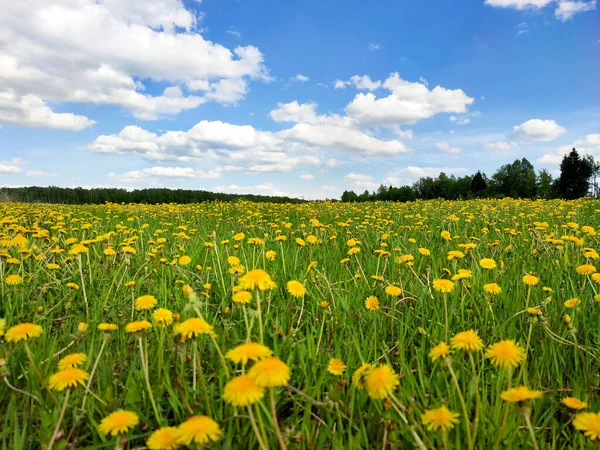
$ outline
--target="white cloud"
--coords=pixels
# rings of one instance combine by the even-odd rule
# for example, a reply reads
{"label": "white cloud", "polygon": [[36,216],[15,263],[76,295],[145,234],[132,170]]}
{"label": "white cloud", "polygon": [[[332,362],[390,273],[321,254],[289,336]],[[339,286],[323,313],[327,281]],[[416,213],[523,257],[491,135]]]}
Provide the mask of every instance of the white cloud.
{"label": "white cloud", "polygon": [[564,155],[571,151],[572,148],[576,148],[579,154],[590,155],[600,160],[600,133],[596,134],[589,134],[582,138],[576,140],[572,145],[560,146],[554,152],[545,154],[535,162],[540,164],[557,165],[561,163]]}
{"label": "white cloud", "polygon": [[301,82],[307,82],[311,79],[309,77],[301,74],[298,74],[290,79],[292,79],[292,81]]}
{"label": "white cloud", "polygon": [[463,167],[426,167],[409,166],[394,170],[388,173],[387,181],[396,184],[409,184],[414,182],[423,177],[436,177],[442,172],[448,175],[458,175],[466,173],[467,169]]}
{"label": "white cloud", "polygon": [[510,142],[501,141],[497,142],[489,143],[485,144],[486,149],[499,150],[510,150],[514,145]]}
{"label": "white cloud", "polygon": [[537,9],[545,7],[554,0],[485,0],[485,4],[496,7],[511,8],[520,10],[529,9]]}
{"label": "white cloud", "polygon": [[[249,79],[270,80],[261,51],[252,46],[238,46],[231,50],[219,44],[206,40],[197,29],[202,15],[197,15],[180,0],[105,0],[101,2],[93,0],[25,0],[4,2],[0,19],[0,92],[22,98],[30,95],[42,102],[71,102],[120,106],[142,119],[154,119],[195,107],[207,101],[234,103],[245,95]],[[167,91],[161,95],[151,95],[144,91],[153,80],[180,90]],[[57,118],[52,120],[81,121],[67,129],[82,128],[87,118]]]}
{"label": "white cloud", "polygon": [[362,90],[367,90],[371,91],[380,88],[382,84],[381,81],[374,81],[367,75],[354,75],[348,81],[338,80],[334,81],[334,89],[340,89],[345,88],[349,86],[353,86],[357,89]]}
{"label": "white cloud", "polygon": [[321,187],[326,191],[331,192],[339,192],[340,190],[339,188],[335,186],[325,185]]}
{"label": "white cloud", "polygon": [[12,90],[7,90],[3,92],[0,90],[0,123],[9,124],[33,128],[49,128],[78,131],[90,126],[97,122],[81,115],[76,115],[69,113],[56,113],[51,110],[41,98],[34,95],[27,95],[19,96]]}
{"label": "white cloud", "polygon": [[212,189],[215,192],[243,194],[272,195],[270,196],[288,196],[292,197],[294,196],[276,187],[273,183],[268,182],[257,185],[249,186],[241,186],[234,184],[217,186]]}
{"label": "white cloud", "polygon": [[461,152],[461,149],[457,147],[452,147],[446,142],[439,142],[435,144],[437,148],[447,153],[449,153],[456,154]]}
{"label": "white cloud", "polygon": [[242,36],[240,31],[233,29],[228,29],[230,30],[226,30],[226,33],[230,34],[238,38],[242,38],[240,37]]}
{"label": "white cloud", "polygon": [[305,181],[309,181],[314,179],[315,177],[314,175],[310,174],[303,174],[299,176],[300,179]]}
{"label": "white cloud", "polygon": [[359,174],[351,172],[344,176],[345,180],[352,183],[353,186],[362,189],[373,190],[378,188],[379,184],[374,182],[372,176]]}
{"label": "white cloud", "polygon": [[127,183],[152,182],[159,185],[166,180],[172,181],[186,179],[215,179],[221,177],[221,172],[217,170],[206,171],[198,170],[188,167],[172,167],[156,166],[154,167],[126,172],[122,174],[116,174],[112,172],[108,174],[109,180],[113,183]]}
{"label": "white cloud", "polygon": [[395,134],[402,138],[407,139],[413,139],[414,135],[413,130],[411,129],[401,129],[400,127],[396,127],[392,130],[394,134]]}
{"label": "white cloud", "polygon": [[55,173],[47,172],[45,172],[41,170],[31,170],[27,172],[26,171],[26,176],[29,177],[55,177],[59,176]]}
{"label": "white cloud", "polygon": [[390,177],[386,177],[383,181],[383,184],[388,185],[396,185],[400,182],[400,178],[392,176],[388,176]]}
{"label": "white cloud", "polygon": [[458,117],[453,115],[449,117],[449,121],[455,123],[456,123],[459,125],[465,125],[470,123],[472,121],[468,118],[464,117]]}
{"label": "white cloud", "polygon": [[15,165],[3,163],[0,163],[0,174],[14,174],[22,172],[21,168]]}
{"label": "white cloud", "polygon": [[380,48],[380,44],[376,43],[369,43],[369,50],[373,51],[381,49]]}
{"label": "white cloud", "polygon": [[551,141],[568,131],[565,128],[559,125],[553,120],[532,119],[513,127],[513,131],[510,135],[512,138],[521,140],[539,142],[544,142]]}
{"label": "white cloud", "polygon": [[426,86],[429,86],[429,84],[427,80],[428,79],[426,79],[422,76],[420,76],[419,81],[422,84]]}
{"label": "white cloud", "polygon": [[424,84],[416,82],[409,82],[400,78],[398,73],[394,73],[381,85],[392,93],[386,97],[378,98],[371,92],[357,94],[351,103],[346,106],[346,111],[348,115],[362,125],[367,126],[396,126],[400,124],[410,124],[443,112],[454,113],[466,113],[468,105],[472,104],[474,99],[468,96],[460,89],[451,90],[438,86],[430,90]]}
{"label": "white cloud", "polygon": [[555,16],[560,20],[564,22],[572,18],[574,15],[589,11],[596,9],[596,0],[587,1],[581,1],[559,0],[559,4],[555,11]]}

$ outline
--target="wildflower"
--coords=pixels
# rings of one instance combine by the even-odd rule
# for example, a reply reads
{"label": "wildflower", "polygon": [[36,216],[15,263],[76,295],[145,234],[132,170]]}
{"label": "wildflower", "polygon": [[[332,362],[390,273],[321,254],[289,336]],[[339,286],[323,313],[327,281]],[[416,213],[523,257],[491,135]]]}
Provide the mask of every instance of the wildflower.
{"label": "wildflower", "polygon": [[393,297],[398,297],[402,295],[402,291],[399,287],[391,285],[385,288],[385,293],[390,296]]}
{"label": "wildflower", "polygon": [[513,340],[504,340],[491,345],[486,352],[486,357],[489,358],[494,365],[507,369],[516,367],[525,360],[525,352],[523,348]]}
{"label": "wildflower", "polygon": [[537,285],[539,283],[539,279],[536,277],[532,275],[526,274],[528,275],[523,276],[522,280],[526,285],[531,286]]}
{"label": "wildflower", "polygon": [[325,309],[326,308],[329,306],[329,302],[328,302],[324,300],[322,300],[319,304],[321,308]]}
{"label": "wildflower", "polygon": [[370,311],[375,311],[379,309],[379,301],[376,296],[369,296],[365,301],[365,307]]}
{"label": "wildflower", "polygon": [[474,351],[480,351],[483,347],[483,343],[481,339],[478,335],[476,331],[472,330],[468,330],[456,334],[455,336],[451,338],[451,345],[453,349],[463,350],[467,352]]}
{"label": "wildflower", "polygon": [[63,370],[69,368],[78,367],[84,364],[87,360],[87,356],[83,353],[74,353],[68,355],[64,357],[58,362],[58,366],[59,370]]}
{"label": "wildflower", "polygon": [[600,273],[595,273],[591,275],[591,279],[598,284],[600,284]]}
{"label": "wildflower", "polygon": [[264,388],[258,386],[253,378],[249,375],[243,374],[232,379],[225,385],[223,393],[223,399],[234,406],[238,406],[241,407],[256,403],[264,397]]}
{"label": "wildflower", "polygon": [[489,294],[492,295],[496,295],[500,294],[502,290],[500,286],[496,283],[489,283],[484,285],[484,291]]}
{"label": "wildflower", "polygon": [[249,360],[258,361],[261,359],[269,357],[272,355],[272,351],[264,345],[252,342],[248,342],[239,345],[226,353],[225,357],[235,363],[242,363],[242,365],[246,365]]}
{"label": "wildflower", "polygon": [[422,248],[422,247],[418,249],[419,253],[423,256],[430,256],[431,252],[426,248]]}
{"label": "wildflower", "polygon": [[580,299],[578,298],[572,298],[564,302],[564,306],[567,308],[573,308],[577,306],[580,302]]}
{"label": "wildflower", "polygon": [[543,393],[540,391],[531,390],[524,386],[518,386],[520,387],[511,388],[501,393],[501,398],[505,401],[510,403],[514,403],[521,402],[532,399],[537,399],[542,397]]}
{"label": "wildflower", "polygon": [[220,439],[222,435],[222,432],[218,424],[214,420],[207,416],[203,415],[198,415],[191,417],[181,424],[179,426],[177,430],[178,440],[179,444],[190,446],[193,442],[197,444],[206,444],[212,441],[216,441]]}
{"label": "wildflower", "polygon": [[275,251],[271,250],[270,250],[265,253],[265,257],[270,261],[274,261],[276,257],[277,253]]}
{"label": "wildflower", "polygon": [[10,328],[6,331],[5,338],[7,342],[17,342],[23,340],[27,340],[31,338],[39,337],[43,332],[43,330],[41,326],[30,323],[22,323],[17,325]]}
{"label": "wildflower", "polygon": [[584,409],[588,407],[588,404],[574,397],[566,397],[561,400],[561,401],[564,405],[571,409],[578,410]]}
{"label": "wildflower", "polygon": [[232,299],[234,303],[246,304],[250,302],[252,299],[252,293],[251,293],[247,291],[239,291],[234,293]]}
{"label": "wildflower", "polygon": [[6,328],[6,319],[0,318],[0,337],[4,336]]}
{"label": "wildflower", "polygon": [[242,289],[247,290],[259,289],[261,291],[274,289],[276,287],[276,283],[272,280],[271,276],[264,271],[260,269],[251,270],[242,276],[239,280],[239,285]]}
{"label": "wildflower", "polygon": [[139,418],[137,414],[133,412],[125,410],[118,410],[103,418],[99,426],[99,430],[106,435],[110,434],[110,435],[114,436],[118,434],[125,433],[130,429],[136,426],[139,422]]}
{"label": "wildflower", "polygon": [[250,369],[249,374],[255,381],[259,387],[274,387],[286,385],[290,378],[290,368],[282,361],[276,357],[269,357],[259,361]]}
{"label": "wildflower", "polygon": [[74,290],[78,290],[79,288],[79,287],[76,283],[72,282],[70,282],[66,284],[67,287]]}
{"label": "wildflower", "polygon": [[46,265],[46,268],[49,270],[56,270],[60,269],[60,266],[58,264],[52,263],[50,263]]}
{"label": "wildflower", "polygon": [[241,241],[245,238],[245,234],[241,232],[233,236],[233,239],[236,241]]}
{"label": "wildflower", "polygon": [[347,366],[343,362],[341,359],[333,358],[331,358],[328,364],[327,370],[330,374],[338,376],[341,376],[345,370]]}
{"label": "wildflower", "polygon": [[588,412],[583,412],[576,415],[573,421],[573,425],[576,429],[580,431],[584,431],[584,435],[592,441],[600,438],[600,412],[596,413]]}
{"label": "wildflower", "polygon": [[306,290],[304,286],[301,282],[294,280],[287,282],[287,291],[294,297],[299,298],[303,297],[306,293]]}
{"label": "wildflower", "polygon": [[126,325],[125,330],[128,333],[133,333],[152,328],[152,324],[146,320],[141,320],[143,321],[137,321],[131,322]]}
{"label": "wildflower", "polygon": [[490,270],[496,268],[497,266],[496,261],[495,263],[494,259],[488,258],[483,258],[485,259],[481,259],[479,262],[480,267]]}
{"label": "wildflower", "polygon": [[190,256],[184,255],[179,258],[178,263],[181,266],[186,266],[190,264],[192,259],[191,258]]}
{"label": "wildflower", "polygon": [[590,264],[584,264],[579,266],[576,269],[577,273],[581,275],[588,275],[592,274],[596,272],[596,267]]}
{"label": "wildflower", "polygon": [[429,358],[430,357],[432,361],[436,361],[439,358],[445,359],[450,353],[450,348],[447,343],[442,341],[437,346],[433,347],[429,354]]}
{"label": "wildflower", "polygon": [[455,250],[451,251],[449,251],[448,254],[447,259],[451,261],[460,259],[464,258],[465,254],[463,252]]}
{"label": "wildflower", "polygon": [[422,422],[427,428],[429,430],[436,431],[441,428],[444,431],[450,431],[458,421],[459,414],[451,411],[445,406],[441,406],[440,408],[429,410],[425,410],[421,418]]}
{"label": "wildflower", "polygon": [[[83,333],[88,329],[89,325],[85,322],[79,322],[77,329],[77,330],[79,333]],[[0,332],[0,336],[2,335]]]}
{"label": "wildflower", "polygon": [[445,279],[437,279],[433,281],[433,287],[436,291],[444,293],[449,293],[453,291],[455,287],[455,285],[452,281]]}
{"label": "wildflower", "polygon": [[190,318],[180,324],[174,334],[181,334],[182,341],[198,336],[202,334],[214,334],[214,330],[213,326],[209,324],[201,318]]}
{"label": "wildflower", "polygon": [[306,244],[306,242],[301,238],[296,238],[295,240],[296,244],[300,247],[304,247]]}
{"label": "wildflower", "polygon": [[172,450],[176,449],[179,445],[177,441],[178,436],[177,432],[177,428],[173,427],[162,427],[152,433],[146,442],[146,446],[151,450]]}
{"label": "wildflower", "polygon": [[365,377],[376,367],[371,364],[367,363],[363,363],[361,367],[354,372],[352,376],[352,383],[359,389],[364,388]]}
{"label": "wildflower", "polygon": [[20,285],[23,281],[22,277],[16,274],[12,274],[14,275],[8,275],[5,279],[5,283],[10,286]]}
{"label": "wildflower", "polygon": [[114,331],[118,328],[117,327],[115,324],[103,323],[102,323],[97,326],[97,328],[98,330],[107,332]]}
{"label": "wildflower", "polygon": [[67,388],[71,388],[76,387],[78,383],[83,386],[85,381],[89,379],[89,374],[83,370],[75,367],[70,367],[61,370],[50,377],[48,385],[50,389],[61,391]]}
{"label": "wildflower", "polygon": [[157,299],[154,296],[150,295],[145,295],[138,297],[135,301],[135,307],[137,311],[147,310],[151,309],[155,307],[157,303]]}
{"label": "wildflower", "polygon": [[169,309],[163,308],[157,308],[153,313],[153,318],[159,327],[164,327],[173,324],[173,313]]}
{"label": "wildflower", "polygon": [[450,240],[451,238],[451,234],[447,231],[442,231],[440,235],[444,240]]}
{"label": "wildflower", "polygon": [[388,397],[399,384],[399,378],[389,364],[383,364],[370,370],[365,379],[365,387],[369,395],[370,396],[375,399],[384,399]]}

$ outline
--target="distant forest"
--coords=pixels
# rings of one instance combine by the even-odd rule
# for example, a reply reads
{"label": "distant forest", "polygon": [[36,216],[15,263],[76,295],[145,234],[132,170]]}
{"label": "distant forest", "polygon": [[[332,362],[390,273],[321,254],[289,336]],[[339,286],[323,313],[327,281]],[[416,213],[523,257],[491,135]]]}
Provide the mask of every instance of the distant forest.
{"label": "distant forest", "polygon": [[489,178],[483,173],[479,171],[474,174],[461,177],[447,176],[444,172],[435,178],[427,177],[421,178],[411,186],[396,187],[381,185],[376,192],[365,191],[360,194],[350,191],[345,191],[340,199],[344,202],[383,201],[398,201],[403,202],[421,199],[426,200],[440,198],[452,200],[478,198],[557,198],[574,199],[586,196],[598,197],[598,185],[595,178],[600,174],[600,166],[590,154],[581,157],[574,147],[569,154],[564,156],[560,167],[561,173],[555,180],[545,168],[536,173],[533,165],[525,158],[502,166]]}
{"label": "distant forest", "polygon": [[[448,176],[442,172],[437,178],[426,177],[421,178],[411,186],[398,187],[381,185],[376,192],[365,191],[360,194],[345,190],[340,200],[344,202],[384,201],[398,201],[403,202],[421,199],[425,200],[440,198],[452,200],[478,198],[558,198],[573,199],[587,196],[598,197],[598,185],[595,178],[600,174],[600,166],[591,155],[580,156],[574,148],[569,154],[564,156],[560,167],[561,173],[555,180],[545,168],[536,173],[533,165],[525,158],[502,166],[490,177],[479,171],[472,175],[462,177]],[[289,197],[216,193],[208,191],[158,188],[159,189],[142,189],[130,191],[117,188],[98,188],[94,189],[72,188],[50,187],[0,188],[0,201],[35,202],[69,204],[135,203],[157,204],[168,203],[198,203],[210,201],[225,201],[246,200],[256,202],[291,203],[301,203],[305,200]]]}
{"label": "distant forest", "polygon": [[246,200],[256,202],[291,203],[299,203],[304,201],[293,198],[277,196],[251,195],[216,193],[201,190],[165,189],[167,188],[144,189],[129,191],[117,188],[96,188],[92,189],[74,188],[63,188],[51,186],[47,187],[0,188],[0,201],[33,202],[68,204],[103,204],[107,202],[116,203],[139,203],[152,204],[175,203],[183,204],[192,203],[198,203],[210,201],[225,201]]}

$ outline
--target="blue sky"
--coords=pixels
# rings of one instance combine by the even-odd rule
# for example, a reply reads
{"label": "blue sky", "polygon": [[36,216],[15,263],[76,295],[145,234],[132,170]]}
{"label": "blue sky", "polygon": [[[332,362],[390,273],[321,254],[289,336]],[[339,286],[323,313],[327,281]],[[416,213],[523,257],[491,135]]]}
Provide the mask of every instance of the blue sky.
{"label": "blue sky", "polygon": [[0,186],[36,185],[193,188],[227,192],[282,194],[312,198],[338,197],[344,189],[371,190],[382,184],[408,185],[421,176],[437,176],[440,171],[463,176],[480,169],[491,175],[499,166],[522,156],[556,174],[562,154],[573,146],[600,159],[600,16],[594,0],[486,0],[440,1],[354,1],[104,0],[0,1],[0,122]]}

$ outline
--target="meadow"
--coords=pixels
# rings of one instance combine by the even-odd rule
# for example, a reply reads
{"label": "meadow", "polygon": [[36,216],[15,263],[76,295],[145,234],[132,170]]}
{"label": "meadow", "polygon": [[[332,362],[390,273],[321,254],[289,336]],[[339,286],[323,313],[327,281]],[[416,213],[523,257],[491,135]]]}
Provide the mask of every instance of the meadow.
{"label": "meadow", "polygon": [[600,274],[597,269],[599,203],[594,200],[501,200],[277,204],[242,202],[181,205],[112,204],[83,206],[0,203],[0,449],[125,449],[224,448],[353,449],[364,448],[559,449],[594,448],[600,438],[599,351],[600,333]]}

